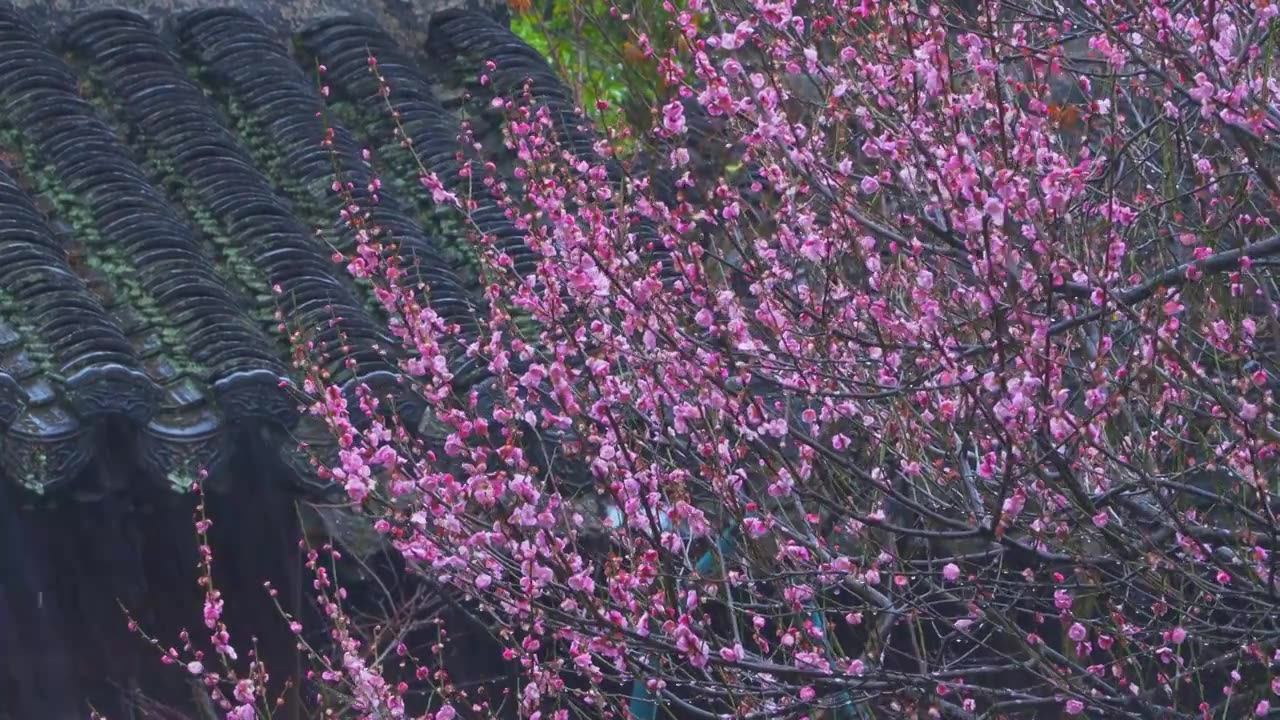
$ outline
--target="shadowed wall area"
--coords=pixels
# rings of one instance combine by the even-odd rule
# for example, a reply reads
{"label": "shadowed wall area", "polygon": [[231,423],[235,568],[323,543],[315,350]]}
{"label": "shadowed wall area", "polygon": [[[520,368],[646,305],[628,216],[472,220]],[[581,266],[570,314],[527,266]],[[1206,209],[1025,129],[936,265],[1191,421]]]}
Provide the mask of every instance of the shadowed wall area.
{"label": "shadowed wall area", "polygon": [[[0,628],[0,718],[85,718],[91,705],[111,718],[197,716],[192,689],[177,669],[162,665],[157,652],[127,628],[121,606],[128,607],[144,629],[170,647],[185,626],[198,638],[206,634],[200,623],[202,594],[197,582],[195,538],[191,521],[195,498],[168,493],[118,492],[99,501],[24,506],[16,488],[5,486],[0,494]],[[218,519],[209,532],[216,559],[215,579],[226,596],[230,623],[257,636],[259,652],[283,680],[296,665],[291,636],[267,600],[262,582],[269,580],[279,589],[284,606],[300,611],[298,529],[292,496],[271,478],[287,471],[271,453],[246,438],[227,469],[231,479],[224,491],[209,496],[208,512]],[[107,457],[85,469],[85,482],[128,484],[145,471],[127,457]],[[237,637],[235,645],[248,650],[249,637]],[[166,706],[181,714],[168,714],[159,707]]]}

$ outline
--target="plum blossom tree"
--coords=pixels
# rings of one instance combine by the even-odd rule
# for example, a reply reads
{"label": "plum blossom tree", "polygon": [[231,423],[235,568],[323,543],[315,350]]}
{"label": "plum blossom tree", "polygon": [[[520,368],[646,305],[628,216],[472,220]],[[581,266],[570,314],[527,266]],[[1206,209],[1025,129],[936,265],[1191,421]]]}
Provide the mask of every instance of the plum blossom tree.
{"label": "plum blossom tree", "polygon": [[[589,148],[567,142],[588,132],[548,106],[537,86],[489,98],[507,116],[506,142],[518,160],[510,174],[475,161],[475,194],[499,199],[540,259],[523,275],[494,239],[473,230],[487,289],[481,336],[467,341],[488,379],[460,392],[440,350],[455,332],[422,302],[427,289],[406,286],[390,244],[364,244],[351,269],[375,280],[431,410],[423,433],[401,427],[370,392],[356,405],[314,376],[314,410],[340,442],[340,461],[327,469],[415,572],[467,607],[502,642],[514,680],[485,694],[453,684],[437,659],[356,638],[318,550],[311,562],[334,648],[313,651],[322,704],[349,717],[706,718],[1004,717],[1211,718],[1267,716],[1280,687],[1280,536],[1276,417],[1280,184],[1280,78],[1275,70],[1277,5],[1270,0],[979,0],[961,7],[925,0],[688,0],[664,5],[680,47],[656,48],[642,32],[629,38],[666,82],[645,160],[618,156],[607,128]],[[234,718],[270,708],[256,670],[209,680]],[[213,587],[206,619],[216,656],[234,664]],[[451,193],[423,166],[423,190],[467,210],[471,199]],[[405,709],[409,689],[431,691],[429,708]],[[207,678],[206,663],[175,653],[171,661]],[[356,203],[344,219],[370,228]],[[504,70],[490,62],[481,87]]]}

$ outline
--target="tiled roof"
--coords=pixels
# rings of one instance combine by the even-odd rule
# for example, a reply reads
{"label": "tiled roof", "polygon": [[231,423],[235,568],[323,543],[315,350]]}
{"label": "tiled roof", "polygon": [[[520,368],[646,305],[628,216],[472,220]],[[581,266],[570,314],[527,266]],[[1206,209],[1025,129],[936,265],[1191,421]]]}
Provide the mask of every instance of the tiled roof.
{"label": "tiled roof", "polygon": [[[537,54],[487,14],[452,10],[436,15],[426,48],[407,47],[375,21],[357,16],[323,17],[298,31],[291,43],[253,13],[237,8],[195,10],[170,17],[159,26],[127,9],[96,10],[78,15],[47,39],[24,11],[0,4],[0,428],[0,472],[31,490],[43,493],[73,481],[107,441],[128,437],[154,476],[180,485],[227,454],[230,431],[257,425],[283,432],[299,423],[288,334],[302,332],[336,379],[351,388],[360,380],[392,395],[411,423],[424,405],[398,372],[400,357],[370,287],[354,280],[331,256],[354,249],[356,236],[338,220],[345,200],[330,188],[338,169],[359,201],[367,200],[373,175],[362,149],[374,147],[383,177],[371,218],[394,237],[412,279],[429,284],[431,307],[462,330],[448,353],[460,383],[477,379],[461,348],[477,331],[478,294],[454,210],[433,207],[398,143],[367,61],[371,49],[392,87],[401,126],[428,167],[453,189],[463,189],[458,134],[463,115],[492,128],[486,105],[463,94],[485,58],[499,58],[498,91],[534,75],[543,98],[573,128],[572,100]],[[535,261],[517,229],[493,201],[480,199],[469,218],[524,270]],[[332,95],[321,97],[316,68],[322,63]],[[326,122],[334,128],[332,148],[322,146]],[[573,145],[587,152],[589,139],[570,135]],[[360,378],[343,360],[356,359]]]}

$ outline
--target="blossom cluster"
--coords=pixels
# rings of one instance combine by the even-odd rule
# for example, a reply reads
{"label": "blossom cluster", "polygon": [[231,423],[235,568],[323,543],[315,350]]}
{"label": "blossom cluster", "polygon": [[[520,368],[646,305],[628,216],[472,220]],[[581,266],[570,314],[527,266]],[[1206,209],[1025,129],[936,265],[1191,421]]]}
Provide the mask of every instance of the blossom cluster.
{"label": "blossom cluster", "polygon": [[[326,468],[422,579],[460,595],[494,629],[521,681],[509,690],[523,718],[626,717],[654,704],[726,717],[970,716],[1223,717],[1269,713],[1280,661],[1275,386],[1277,213],[1280,87],[1274,68],[1275,3],[1088,0],[1075,4],[976,2],[973,12],[916,0],[706,2],[689,0],[667,11],[686,42],[665,51],[636,36],[667,80],[670,97],[655,109],[648,169],[615,155],[608,131],[587,155],[560,142],[571,119],[550,109],[535,87],[487,101],[506,117],[505,140],[517,163],[511,174],[474,162],[475,191],[499,199],[541,260],[529,275],[473,227],[486,279],[482,335],[465,340],[488,377],[460,391],[445,349],[459,334],[429,308],[430,288],[411,287],[357,203],[343,217],[367,232],[351,267],[375,282],[429,416],[421,428],[403,428],[371,391],[352,399],[317,377],[307,387],[337,443],[337,461]],[[384,680],[350,637],[334,630],[343,660],[320,679],[348,688],[360,717],[403,717],[406,690]],[[435,689],[434,717],[487,716],[495,706],[422,670],[418,679]],[[423,168],[420,187],[441,206],[467,207]]]}

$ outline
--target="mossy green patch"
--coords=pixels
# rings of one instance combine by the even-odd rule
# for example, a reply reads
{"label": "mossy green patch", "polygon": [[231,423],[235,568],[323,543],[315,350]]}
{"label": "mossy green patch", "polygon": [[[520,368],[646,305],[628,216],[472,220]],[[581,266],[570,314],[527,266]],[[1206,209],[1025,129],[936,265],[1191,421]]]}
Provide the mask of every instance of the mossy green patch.
{"label": "mossy green patch", "polygon": [[[4,146],[16,149],[23,160],[17,170],[30,180],[35,192],[46,198],[53,209],[53,215],[70,225],[77,239],[87,250],[86,265],[103,276],[118,301],[128,303],[152,327],[167,328],[167,316],[139,283],[137,274],[121,247],[107,242],[101,236],[91,210],[84,199],[66,188],[52,164],[41,157],[39,150],[24,133],[13,126],[9,118],[0,114],[0,141]],[[193,359],[182,338],[170,328],[168,334],[162,333],[165,345],[164,353],[182,371],[202,378],[205,372]]]}
{"label": "mossy green patch", "polygon": [[47,343],[40,335],[37,328],[30,322],[30,315],[10,293],[0,290],[0,313],[6,321],[21,337],[18,349],[27,356],[33,364],[39,368],[41,373],[56,380],[61,379],[53,362],[52,352]]}
{"label": "mossy green patch", "polygon": [[[318,181],[309,186],[288,172],[279,149],[269,140],[261,121],[239,103],[233,94],[221,90],[221,86],[212,81],[205,84],[218,88],[208,95],[222,112],[230,132],[247,152],[256,167],[261,169],[274,190],[288,205],[300,222],[312,230],[312,239],[324,253],[336,249],[346,254],[353,251],[354,247],[347,247],[337,229],[340,209],[328,184]],[[373,285],[369,280],[354,278],[339,271],[335,276],[352,288],[373,317],[386,320],[386,313],[374,296]],[[187,71],[195,80],[209,79],[198,64],[187,64]]]}

